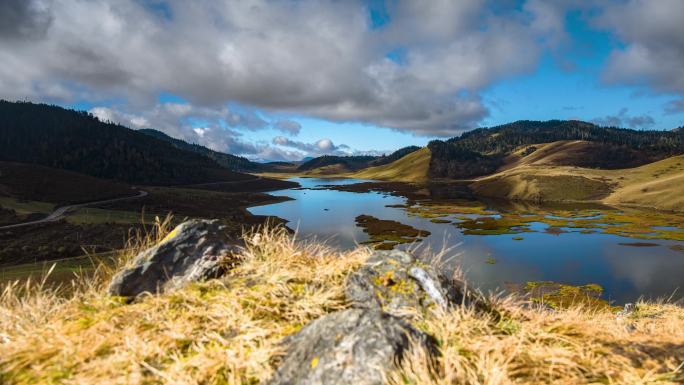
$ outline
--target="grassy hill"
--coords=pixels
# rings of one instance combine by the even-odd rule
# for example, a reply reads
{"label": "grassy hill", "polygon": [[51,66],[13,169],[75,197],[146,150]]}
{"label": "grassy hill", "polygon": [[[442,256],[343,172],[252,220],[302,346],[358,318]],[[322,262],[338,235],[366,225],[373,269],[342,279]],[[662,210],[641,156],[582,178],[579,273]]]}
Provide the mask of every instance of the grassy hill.
{"label": "grassy hill", "polygon": [[372,179],[411,182],[422,182],[428,180],[428,171],[430,163],[431,154],[429,148],[422,148],[407,155],[389,164],[367,168],[350,175],[355,178],[366,179]]}
{"label": "grassy hill", "polygon": [[[601,127],[586,122],[553,120],[544,122],[534,121],[521,121],[495,127],[477,129],[446,141],[431,141],[428,146],[432,153],[430,172],[431,177],[460,179],[476,177],[493,173],[510,162],[509,156],[525,147],[532,147],[540,143],[563,142],[570,147],[563,149],[547,149],[565,152],[565,158],[555,160],[556,164],[589,168],[612,169],[635,167],[684,153],[684,134],[681,130],[661,131],[645,131],[608,127]],[[582,145],[569,143],[574,141],[583,141]],[[567,156],[571,152],[575,152],[575,156]]]}
{"label": "grassy hill", "polygon": [[307,160],[297,167],[296,171],[308,175],[315,176],[340,175],[354,172],[371,167],[375,167],[389,164],[419,150],[421,147],[413,146],[408,146],[395,151],[389,155],[377,156],[338,156],[326,155]]}
{"label": "grassy hill", "polygon": [[[580,142],[557,142],[548,144],[537,145],[539,153],[533,153],[507,164],[497,173],[476,179],[470,186],[477,195],[517,200],[541,201],[596,201],[614,205],[628,205],[684,212],[684,155],[676,156],[642,166],[624,169],[608,170],[594,169],[563,165],[564,161],[582,153],[587,144]],[[575,152],[578,148],[583,151]]]}
{"label": "grassy hill", "polygon": [[617,179],[618,186],[611,195],[604,199],[604,203],[628,205],[678,211],[684,211],[684,156],[676,156],[657,162],[629,170],[624,173],[616,173],[612,177]]}
{"label": "grassy hill", "polygon": [[102,122],[90,114],[42,104],[0,101],[0,160],[37,164],[49,167],[73,171],[96,177],[116,180],[129,183],[167,185],[197,183],[224,180],[240,180],[253,178],[248,175],[232,172],[222,167],[213,160],[194,152],[181,150],[170,143],[113,123]]}
{"label": "grassy hill", "polygon": [[421,149],[421,147],[415,146],[408,146],[397,150],[393,152],[389,155],[384,155],[368,163],[368,167],[380,166],[388,164],[400,159],[408,155]]}
{"label": "grassy hill", "polygon": [[371,156],[339,156],[325,155],[323,156],[317,157],[307,161],[298,166],[297,171],[302,172],[306,172],[318,169],[327,168],[339,173],[344,172],[349,172],[358,170],[367,167],[370,162],[377,159],[377,157]]}

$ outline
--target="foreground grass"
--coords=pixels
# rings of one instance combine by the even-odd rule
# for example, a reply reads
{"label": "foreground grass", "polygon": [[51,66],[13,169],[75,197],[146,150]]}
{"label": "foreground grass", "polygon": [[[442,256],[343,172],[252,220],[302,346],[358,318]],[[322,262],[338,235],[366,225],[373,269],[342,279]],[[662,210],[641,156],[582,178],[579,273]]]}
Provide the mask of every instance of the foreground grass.
{"label": "foreground grass", "polygon": [[[148,296],[130,304],[106,296],[104,288],[115,269],[103,268],[87,278],[75,278],[66,295],[39,283],[13,284],[5,287],[0,298],[0,384],[41,383],[105,383],[136,384],[151,383],[254,384],[269,377],[282,354],[281,339],[319,316],[346,307],[343,285],[347,275],[362,264],[369,252],[365,247],[349,252],[341,252],[316,243],[298,243],[283,230],[263,230],[247,236],[248,246],[239,265],[224,279],[194,285],[184,290],[158,296]],[[474,384],[543,383],[677,383],[684,380],[680,366],[684,360],[684,309],[671,304],[639,303],[636,312],[627,319],[619,320],[610,311],[590,310],[577,307],[554,312],[532,308],[510,298],[491,299],[499,317],[478,313],[468,307],[418,316],[415,325],[435,336],[441,346],[440,368],[437,373],[421,366],[418,357],[409,357],[392,379],[402,383]],[[163,237],[168,228],[162,225],[156,233],[133,244],[119,259],[121,265],[139,250]]]}

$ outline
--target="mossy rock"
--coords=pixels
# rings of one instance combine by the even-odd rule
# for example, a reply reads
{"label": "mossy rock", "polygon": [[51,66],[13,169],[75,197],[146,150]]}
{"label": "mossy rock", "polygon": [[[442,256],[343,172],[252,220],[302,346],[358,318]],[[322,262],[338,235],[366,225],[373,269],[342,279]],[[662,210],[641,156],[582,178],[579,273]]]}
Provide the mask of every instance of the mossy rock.
{"label": "mossy rock", "polygon": [[374,252],[360,269],[350,275],[346,284],[346,294],[349,301],[356,307],[378,308],[392,314],[402,314],[414,312],[421,312],[434,307],[446,308],[454,304],[468,303],[472,300],[483,302],[474,293],[466,292],[465,285],[461,282],[449,280],[437,273],[433,268],[417,259],[407,252],[396,250]]}

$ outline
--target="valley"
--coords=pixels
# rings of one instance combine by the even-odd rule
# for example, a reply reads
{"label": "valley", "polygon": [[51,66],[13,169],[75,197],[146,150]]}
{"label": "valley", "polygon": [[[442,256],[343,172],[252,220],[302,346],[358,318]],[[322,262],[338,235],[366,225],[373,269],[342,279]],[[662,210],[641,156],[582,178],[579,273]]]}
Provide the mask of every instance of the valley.
{"label": "valley", "polygon": [[[170,216],[171,225],[192,218],[218,218],[233,237],[257,225],[284,223],[303,238],[318,237],[347,250],[360,243],[376,249],[457,248],[463,256],[459,262],[472,282],[487,290],[523,288],[529,282],[558,281],[580,285],[600,284],[604,300],[623,302],[640,294],[655,297],[671,294],[679,274],[684,274],[681,249],[684,245],[684,184],[684,160],[681,131],[646,133],[597,127],[580,122],[553,121],[549,122],[519,122],[499,127],[477,130],[446,141],[434,141],[424,148],[410,146],[383,156],[325,156],[301,162],[258,163],[177,140],[155,130],[132,131],[122,127],[105,126],[115,138],[125,138],[114,151],[101,141],[84,146],[99,147],[108,154],[127,154],[139,147],[143,156],[115,155],[120,165],[91,167],[101,161],[84,151],[67,158],[56,153],[52,159],[27,159],[24,155],[0,161],[0,265],[5,279],[41,273],[53,261],[58,261],[56,277],[93,264],[88,259],[124,248],[131,234],[151,232],[156,222]],[[620,271],[636,263],[646,264],[649,277],[637,273],[626,279],[614,269],[616,255],[628,255]],[[160,179],[144,164],[154,164],[154,170],[168,168],[176,170]],[[2,144],[20,147],[22,138],[9,135]],[[70,118],[85,125],[100,124],[77,114]],[[575,266],[570,274],[564,262]]]}

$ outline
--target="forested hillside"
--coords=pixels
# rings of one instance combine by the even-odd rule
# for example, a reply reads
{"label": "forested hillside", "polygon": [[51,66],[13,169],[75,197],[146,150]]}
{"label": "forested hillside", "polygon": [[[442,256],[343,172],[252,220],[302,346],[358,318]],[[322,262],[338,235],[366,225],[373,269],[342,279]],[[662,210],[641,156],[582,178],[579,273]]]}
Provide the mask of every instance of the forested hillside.
{"label": "forested hillside", "polygon": [[612,127],[600,127],[587,122],[553,120],[544,122],[538,121],[520,121],[490,128],[477,129],[446,141],[431,141],[428,146],[432,153],[430,176],[437,177],[464,178],[483,175],[494,172],[503,163],[504,157],[522,146],[566,140],[581,140],[591,142],[599,145],[590,157],[582,159],[582,164],[573,164],[583,167],[611,169],[616,168],[634,167],[684,153],[684,133],[680,130],[663,131],[645,130],[635,130]]}
{"label": "forested hillside", "polygon": [[141,129],[140,132],[171,143],[173,146],[182,150],[197,153],[212,159],[221,166],[234,171],[248,172],[259,171],[266,169],[265,165],[250,161],[249,159],[242,157],[215,151],[201,145],[187,142],[179,139],[174,138],[160,131],[153,129]]}
{"label": "forested hillside", "polygon": [[307,171],[327,166],[338,165],[348,171],[355,171],[370,167],[379,166],[391,163],[402,158],[407,155],[421,149],[417,146],[408,146],[392,152],[390,155],[376,156],[368,156],[364,155],[356,156],[339,156],[325,155],[311,159],[303,163],[298,167],[298,171]]}
{"label": "forested hillside", "polygon": [[93,176],[138,184],[180,184],[227,180],[248,179],[252,176],[232,172],[218,165],[215,161],[200,154],[182,150],[165,141],[110,122],[103,122],[87,112],[80,112],[43,104],[0,101],[0,160],[30,163],[74,171]]}
{"label": "forested hillside", "polygon": [[371,156],[339,156],[325,155],[323,156],[317,157],[301,164],[297,170],[300,171],[307,171],[322,167],[334,165],[340,165],[350,171],[358,170],[367,167],[368,163],[378,158],[377,157]]}

